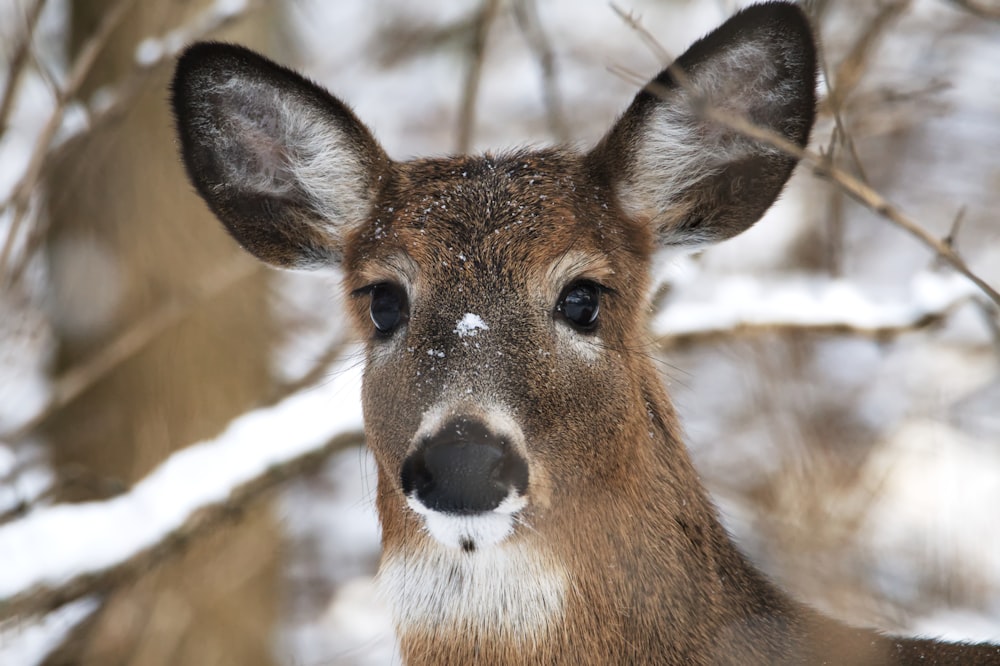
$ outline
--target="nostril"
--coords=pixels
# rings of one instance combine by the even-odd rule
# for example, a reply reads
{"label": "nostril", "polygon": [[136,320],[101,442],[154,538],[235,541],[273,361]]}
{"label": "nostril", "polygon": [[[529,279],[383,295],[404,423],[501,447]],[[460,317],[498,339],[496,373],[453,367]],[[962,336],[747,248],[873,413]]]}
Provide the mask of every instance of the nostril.
{"label": "nostril", "polygon": [[504,456],[494,470],[493,476],[496,483],[501,484],[515,489],[520,494],[526,493],[528,482],[528,471],[527,464],[520,455],[513,454]]}
{"label": "nostril", "polygon": [[401,472],[401,483],[404,494],[408,496],[415,492],[419,495],[424,494],[432,483],[432,477],[426,465],[423,449],[420,449],[405,459]]}
{"label": "nostril", "polygon": [[494,435],[480,424],[463,420],[442,428],[439,434],[424,441],[403,463],[400,480],[404,494],[417,499],[429,509],[446,513],[469,514],[493,511],[513,491],[524,494],[528,481],[528,470],[524,459],[511,449],[505,440]]}

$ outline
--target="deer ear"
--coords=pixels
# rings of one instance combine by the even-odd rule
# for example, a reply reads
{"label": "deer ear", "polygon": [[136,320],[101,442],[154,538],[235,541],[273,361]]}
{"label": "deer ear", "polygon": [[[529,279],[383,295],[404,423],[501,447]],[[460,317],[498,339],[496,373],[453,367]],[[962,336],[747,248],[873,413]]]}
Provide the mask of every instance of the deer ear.
{"label": "deer ear", "polygon": [[188,48],[179,59],[172,87],[172,101],[184,164],[197,191],[242,247],[264,261],[281,267],[306,268],[338,263],[342,257],[344,231],[367,220],[389,161],[371,134],[342,102],[301,76],[245,48],[221,43],[199,43]]}
{"label": "deer ear", "polygon": [[[774,148],[710,120],[697,110],[710,106],[777,133],[801,146],[806,145],[815,116],[816,54],[811,28],[803,12],[794,4],[774,2],[749,7],[692,46],[638,94],[623,116],[588,156],[591,166],[612,188],[626,214],[652,225],[660,245],[694,249],[734,236],[752,226],[775,201],[797,161]],[[683,75],[674,77],[675,66]]]}

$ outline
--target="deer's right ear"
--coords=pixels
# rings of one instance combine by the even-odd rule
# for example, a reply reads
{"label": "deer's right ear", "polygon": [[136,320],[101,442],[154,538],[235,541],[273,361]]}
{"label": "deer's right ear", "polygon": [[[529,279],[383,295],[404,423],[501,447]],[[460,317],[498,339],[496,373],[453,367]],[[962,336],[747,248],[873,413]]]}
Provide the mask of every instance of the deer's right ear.
{"label": "deer's right ear", "polygon": [[367,220],[390,161],[368,130],[343,103],[305,78],[245,48],[221,43],[198,43],[188,48],[179,59],[172,87],[172,103],[186,169],[198,192],[236,240],[251,253],[272,265],[289,268],[307,268],[339,263],[343,253],[343,240],[346,230]]}
{"label": "deer's right ear", "polygon": [[626,215],[651,226],[660,246],[694,250],[739,234],[756,222],[779,195],[798,160],[709,117],[705,109],[717,110],[779,135],[799,146],[806,146],[815,115],[816,56],[814,39],[807,17],[797,5],[786,2],[766,2],[741,11],[690,48],[640,92],[623,116],[588,157],[592,167],[611,187]]}

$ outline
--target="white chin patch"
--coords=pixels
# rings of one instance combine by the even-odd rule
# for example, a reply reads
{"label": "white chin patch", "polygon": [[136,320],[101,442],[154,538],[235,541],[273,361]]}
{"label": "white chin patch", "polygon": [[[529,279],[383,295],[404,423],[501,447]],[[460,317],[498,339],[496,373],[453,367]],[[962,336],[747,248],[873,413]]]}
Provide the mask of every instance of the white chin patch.
{"label": "white chin patch", "polygon": [[517,513],[527,505],[527,500],[512,489],[510,493],[493,511],[472,515],[450,514],[429,509],[414,496],[407,497],[409,507],[423,517],[425,526],[429,534],[442,545],[452,548],[460,548],[468,552],[499,544],[513,533]]}

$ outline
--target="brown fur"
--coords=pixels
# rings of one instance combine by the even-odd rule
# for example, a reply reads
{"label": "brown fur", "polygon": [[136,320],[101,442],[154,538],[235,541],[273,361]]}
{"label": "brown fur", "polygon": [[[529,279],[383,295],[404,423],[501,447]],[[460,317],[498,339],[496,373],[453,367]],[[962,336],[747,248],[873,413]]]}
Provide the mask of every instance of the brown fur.
{"label": "brown fur", "polygon": [[[693,185],[659,196],[656,177],[684,181],[665,156],[647,146],[664,104],[681,105],[685,94],[666,71],[656,81],[669,90],[662,99],[644,91],[602,142],[587,155],[561,149],[392,163],[344,106],[317,87],[234,47],[207,45],[184,57],[175,86],[175,103],[189,171],[203,194],[237,238],[259,256],[284,266],[322,255],[341,260],[351,316],[369,346],[363,393],[367,438],[379,469],[377,501],[386,560],[416,553],[439,553],[443,567],[484,556],[478,552],[443,552],[404,497],[399,473],[426,413],[446,397],[473,416],[487,403],[505,405],[522,433],[529,470],[528,502],[512,535],[496,548],[522,549],[566,577],[563,613],[528,638],[472,621],[429,626],[401,625],[400,646],[407,664],[814,663],[1000,663],[1000,648],[893,639],[828,620],[785,595],[751,566],[727,536],[683,446],[676,415],[646,350],[651,261],[657,246],[707,243],[734,235],[751,226],[776,197],[795,164],[784,155],[743,141],[679,106],[682,140],[694,140],[715,163],[699,163],[699,149],[686,158],[705,172]],[[221,168],[202,177],[203,164],[214,163],[213,138],[228,122],[213,105],[205,121],[202,84],[235,59],[255,82],[277,76],[275,87],[305,96],[309,108],[331,108],[328,122],[342,129],[350,163],[364,165],[355,185],[372,204],[362,220],[328,220],[332,248],[317,252],[315,223],[287,213],[289,195],[296,211],[323,209],[285,181],[295,164],[249,195],[236,184],[215,182]],[[815,57],[809,27],[797,7],[771,2],[738,16],[688,51],[679,61],[708,93],[744,93],[755,120],[804,145],[814,116]],[[598,328],[594,334],[572,333],[554,310],[564,287],[583,278],[603,285]],[[727,53],[746,50],[786,93],[775,101],[726,81],[721,89],[712,88]],[[395,283],[408,292],[408,319],[389,337],[376,335],[369,313],[371,285]],[[455,336],[455,325],[467,312],[481,316],[490,329],[470,340]],[[261,120],[262,160],[282,152],[280,132]],[[350,167],[329,163],[338,183]],[[244,198],[252,203],[251,214],[241,214]]]}

